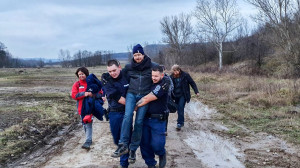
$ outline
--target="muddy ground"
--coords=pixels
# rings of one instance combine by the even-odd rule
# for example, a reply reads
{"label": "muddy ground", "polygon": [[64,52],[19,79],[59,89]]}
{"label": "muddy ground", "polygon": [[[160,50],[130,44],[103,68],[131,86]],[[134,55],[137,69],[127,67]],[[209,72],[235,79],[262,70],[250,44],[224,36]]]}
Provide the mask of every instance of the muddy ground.
{"label": "muddy ground", "polygon": [[[181,131],[176,131],[175,127],[177,114],[170,114],[166,147],[167,153],[167,167],[190,168],[209,168],[214,167],[227,168],[258,167],[300,167],[300,148],[272,135],[252,132],[242,126],[239,126],[243,133],[235,136],[222,122],[222,116],[215,110],[208,107],[195,99],[193,101],[186,105],[185,114],[186,120],[185,125]],[[23,158],[9,165],[9,167],[42,167],[46,168],[57,167],[119,167],[118,159],[109,156],[114,151],[116,147],[113,143],[111,134],[109,128],[109,123],[106,121],[95,121],[93,128],[93,144],[91,150],[87,151],[80,147],[85,142],[84,133],[82,128],[79,123],[74,126],[66,126],[42,148]],[[138,150],[136,163],[129,166],[139,168],[147,167],[144,162]]]}

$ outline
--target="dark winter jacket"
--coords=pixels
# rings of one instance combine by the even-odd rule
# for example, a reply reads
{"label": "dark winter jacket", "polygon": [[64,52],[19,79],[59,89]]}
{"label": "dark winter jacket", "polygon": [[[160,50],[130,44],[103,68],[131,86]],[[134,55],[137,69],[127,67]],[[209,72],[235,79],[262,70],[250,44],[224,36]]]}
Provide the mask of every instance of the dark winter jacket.
{"label": "dark winter jacket", "polygon": [[[195,93],[195,94],[199,93],[198,89],[196,84],[189,74],[181,70],[180,77],[181,78],[180,83],[179,85],[183,93],[184,98],[185,97],[187,104],[190,101],[191,97],[190,90],[190,86],[192,87]],[[174,79],[174,74],[172,74],[171,77],[172,81],[174,85],[174,90],[176,90],[177,89],[175,84],[176,84],[175,77]]]}
{"label": "dark winter jacket", "polygon": [[93,93],[93,97],[85,97],[82,104],[82,114],[83,116],[85,115],[92,114],[98,119],[103,121],[104,109],[102,106],[104,102],[103,103],[102,96],[103,92],[102,91],[102,85],[100,81],[94,74],[90,74],[86,79],[87,84],[87,88],[86,92],[91,92]]}
{"label": "dark winter jacket", "polygon": [[119,76],[117,78],[113,78],[108,74],[110,73],[103,73],[101,79],[102,85],[103,83],[103,90],[105,91],[109,106],[110,109],[125,109],[125,105],[118,103],[118,102],[122,95],[122,97],[126,98],[126,94],[128,89],[129,84],[127,80],[127,79],[123,73],[123,71],[121,71]]}
{"label": "dark winter jacket", "polygon": [[152,82],[152,70],[151,68],[158,65],[158,64],[151,62],[151,59],[147,56],[145,54],[144,59],[140,64],[139,62],[139,64],[135,62],[133,58],[132,57],[131,63],[126,65],[124,69],[123,68],[124,73],[129,81],[129,87],[128,92],[135,94],[140,94],[144,95],[149,93],[151,88]]}
{"label": "dark winter jacket", "polygon": [[90,92],[92,92],[92,94],[95,94],[101,91],[102,87],[102,85],[100,81],[94,74],[89,74],[91,75],[87,76],[86,80],[87,84],[87,90],[85,91]]}

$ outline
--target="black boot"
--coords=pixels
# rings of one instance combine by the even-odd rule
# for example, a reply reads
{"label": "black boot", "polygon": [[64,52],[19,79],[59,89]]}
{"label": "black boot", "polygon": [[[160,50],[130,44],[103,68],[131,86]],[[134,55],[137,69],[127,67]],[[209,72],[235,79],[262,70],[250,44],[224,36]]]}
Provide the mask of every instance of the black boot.
{"label": "black boot", "polygon": [[136,159],[136,156],[135,151],[130,150],[129,155],[128,162],[132,164],[135,163]]}
{"label": "black boot", "polygon": [[116,151],[110,156],[115,157],[120,157],[120,156],[128,153],[128,149],[126,145],[118,145],[118,147]]}
{"label": "black boot", "polygon": [[179,131],[180,131],[182,126],[180,125],[182,124],[177,124],[176,130]]}
{"label": "black boot", "polygon": [[85,142],[82,146],[82,148],[89,150],[92,143],[93,142]]}
{"label": "black boot", "polygon": [[160,156],[159,157],[159,168],[164,168],[166,164],[167,160],[166,159],[166,152],[164,155]]}

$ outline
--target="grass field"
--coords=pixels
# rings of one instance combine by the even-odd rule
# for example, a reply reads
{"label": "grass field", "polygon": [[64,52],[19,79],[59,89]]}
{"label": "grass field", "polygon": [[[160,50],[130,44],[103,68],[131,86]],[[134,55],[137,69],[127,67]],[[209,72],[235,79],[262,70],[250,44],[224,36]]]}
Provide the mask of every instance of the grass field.
{"label": "grass field", "polygon": [[[48,69],[44,68],[45,69],[0,69],[0,114],[1,118],[0,123],[0,165],[12,160],[19,158],[20,156],[29,152],[40,145],[44,145],[45,141],[60,130],[64,126],[79,122],[76,107],[76,101],[70,98],[70,93],[72,85],[78,79],[75,75],[76,68],[67,69],[59,68]],[[95,74],[99,77],[105,70],[101,67],[96,68],[89,68],[90,72]]]}

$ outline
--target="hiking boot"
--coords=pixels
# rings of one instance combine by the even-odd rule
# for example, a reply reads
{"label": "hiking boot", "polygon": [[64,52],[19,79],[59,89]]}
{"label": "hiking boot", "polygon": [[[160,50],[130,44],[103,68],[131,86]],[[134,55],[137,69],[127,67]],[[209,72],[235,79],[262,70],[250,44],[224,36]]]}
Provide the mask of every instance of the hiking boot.
{"label": "hiking boot", "polygon": [[85,142],[82,146],[82,148],[89,150],[92,143],[93,142]]}
{"label": "hiking boot", "polygon": [[166,165],[167,160],[166,159],[166,152],[164,155],[160,156],[159,157],[159,168],[164,168]]}
{"label": "hiking boot", "polygon": [[118,147],[116,151],[110,156],[115,157],[120,157],[120,156],[128,153],[128,149],[127,146],[123,145],[118,145]]}
{"label": "hiking boot", "polygon": [[180,131],[181,129],[181,124],[177,124],[176,130]]}
{"label": "hiking boot", "polygon": [[135,151],[130,150],[129,155],[128,162],[131,164],[135,163],[136,159],[136,156]]}

